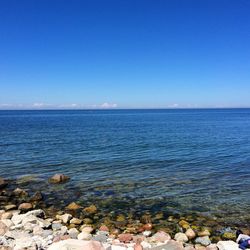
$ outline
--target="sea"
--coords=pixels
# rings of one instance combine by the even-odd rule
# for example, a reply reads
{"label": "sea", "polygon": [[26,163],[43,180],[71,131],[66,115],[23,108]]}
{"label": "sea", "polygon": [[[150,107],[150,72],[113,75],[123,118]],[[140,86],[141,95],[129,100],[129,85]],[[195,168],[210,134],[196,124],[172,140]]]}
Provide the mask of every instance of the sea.
{"label": "sea", "polygon": [[[146,109],[118,110],[5,110],[0,111],[0,176],[9,179],[20,180],[20,184],[25,183],[24,187],[32,192],[38,189],[44,193],[49,203],[55,203],[59,206],[64,206],[72,201],[77,201],[83,204],[96,204],[107,212],[149,212],[153,213],[164,211],[169,214],[174,213],[199,213],[225,217],[229,221],[249,219],[250,201],[250,109]],[[48,178],[57,173],[63,173],[71,178],[69,182],[59,186],[48,184]]]}

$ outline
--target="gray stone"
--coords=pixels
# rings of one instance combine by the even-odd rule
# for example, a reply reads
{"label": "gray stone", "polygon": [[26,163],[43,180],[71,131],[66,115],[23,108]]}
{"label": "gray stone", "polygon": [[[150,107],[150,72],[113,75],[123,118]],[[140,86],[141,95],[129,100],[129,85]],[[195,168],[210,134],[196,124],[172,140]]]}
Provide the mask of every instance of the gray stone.
{"label": "gray stone", "polygon": [[52,229],[55,230],[60,230],[62,226],[62,224],[60,223],[53,223],[52,225]]}
{"label": "gray stone", "polygon": [[104,231],[98,231],[96,235],[93,236],[93,240],[98,241],[103,243],[107,241],[108,237],[108,233]]}
{"label": "gray stone", "polygon": [[211,242],[208,236],[204,236],[202,237],[198,237],[195,239],[195,243],[200,244],[204,246],[209,246],[207,245],[211,244]]}
{"label": "gray stone", "polygon": [[77,237],[79,233],[79,232],[76,228],[72,228],[68,230],[68,232],[69,236],[73,239],[77,239]]}

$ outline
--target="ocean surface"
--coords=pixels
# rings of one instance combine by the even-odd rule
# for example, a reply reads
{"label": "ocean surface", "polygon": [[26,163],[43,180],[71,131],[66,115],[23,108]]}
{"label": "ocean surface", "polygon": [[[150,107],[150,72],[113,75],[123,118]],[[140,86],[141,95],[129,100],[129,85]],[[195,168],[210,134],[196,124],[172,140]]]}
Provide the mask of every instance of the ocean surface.
{"label": "ocean surface", "polygon": [[[174,109],[172,110],[121,110],[27,111],[0,111],[0,176],[10,179],[15,178],[33,178],[35,184],[28,187],[32,190],[38,188],[47,195],[48,201],[64,205],[71,201],[79,201],[83,203],[100,203],[106,211],[116,210],[129,211],[148,211],[152,212],[161,210],[180,213],[197,212],[210,214],[223,215],[230,220],[237,217],[242,219],[249,218],[250,202],[250,109]],[[47,184],[47,178],[56,173],[63,173],[70,176],[72,180],[60,188]]]}

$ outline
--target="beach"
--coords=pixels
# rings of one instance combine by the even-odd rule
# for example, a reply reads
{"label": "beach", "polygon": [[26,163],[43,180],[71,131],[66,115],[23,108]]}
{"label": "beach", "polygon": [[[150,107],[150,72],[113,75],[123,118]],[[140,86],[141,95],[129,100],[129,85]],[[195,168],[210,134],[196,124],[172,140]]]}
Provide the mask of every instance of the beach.
{"label": "beach", "polygon": [[[190,250],[195,249],[205,250],[226,249],[224,244],[231,244],[232,249],[237,249],[238,245],[235,243],[236,237],[236,229],[240,228],[245,234],[249,234],[249,230],[248,225],[230,225],[223,223],[223,218],[218,218],[193,214],[182,216],[176,214],[167,216],[161,212],[154,214],[146,213],[139,217],[134,214],[118,214],[111,211],[107,214],[103,213],[96,203],[88,206],[82,205],[77,201],[69,203],[64,209],[60,209],[52,204],[46,202],[42,191],[38,190],[34,193],[30,194],[25,190],[17,186],[18,180],[5,180],[0,177],[0,203],[1,207],[0,214],[0,241],[1,249],[59,249],[78,249],[95,250],[109,249],[113,250],[146,249],[158,250],[169,249],[186,249]],[[48,184],[55,186],[63,186],[66,182],[70,183],[70,178],[63,174],[56,174],[48,179]],[[25,183],[33,181],[27,178]]]}

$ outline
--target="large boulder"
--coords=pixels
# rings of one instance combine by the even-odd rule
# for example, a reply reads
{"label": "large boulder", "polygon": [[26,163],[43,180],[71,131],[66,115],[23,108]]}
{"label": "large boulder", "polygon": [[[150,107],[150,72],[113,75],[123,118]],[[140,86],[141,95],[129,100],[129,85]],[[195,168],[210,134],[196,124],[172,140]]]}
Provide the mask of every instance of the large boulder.
{"label": "large boulder", "polygon": [[162,249],[167,250],[183,250],[184,248],[182,243],[180,242],[178,242],[174,240],[170,240],[166,243],[161,245],[155,246],[149,249],[152,250],[164,250]]}
{"label": "large boulder", "polygon": [[68,239],[66,240],[60,241],[52,244],[48,249],[49,250],[87,250],[105,250],[103,246],[100,242],[94,241],[88,241],[72,239]]}
{"label": "large boulder", "polygon": [[50,178],[49,179],[49,183],[53,183],[55,184],[60,183],[64,183],[66,182],[71,178],[63,174],[56,174]]}
{"label": "large boulder", "polygon": [[217,248],[218,246],[219,250],[240,250],[239,245],[235,242],[230,240],[228,241],[219,241],[217,244]]}

